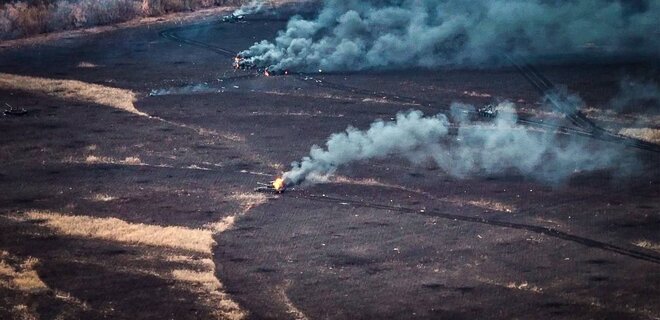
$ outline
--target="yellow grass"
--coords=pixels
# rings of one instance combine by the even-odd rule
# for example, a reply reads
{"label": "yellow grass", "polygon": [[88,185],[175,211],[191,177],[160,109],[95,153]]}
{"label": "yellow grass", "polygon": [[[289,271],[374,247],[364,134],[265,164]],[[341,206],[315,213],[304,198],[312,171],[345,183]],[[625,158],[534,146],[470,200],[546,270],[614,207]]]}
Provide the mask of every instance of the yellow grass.
{"label": "yellow grass", "polygon": [[[127,265],[121,265],[121,260],[111,259],[101,263],[105,265],[115,265],[119,268],[131,272],[146,273],[166,279],[176,280],[178,284],[200,295],[201,302],[214,307],[214,319],[244,319],[248,314],[223,291],[222,284],[215,275],[216,269],[212,258],[211,246],[213,242],[209,231],[194,230],[182,228],[151,226],[140,224],[129,224],[120,220],[74,216],[69,217],[59,214],[44,212],[29,212],[24,216],[16,216],[11,220],[20,221],[27,219],[45,219],[44,225],[61,234],[93,238],[108,239],[121,243],[154,245],[175,248],[183,247],[207,256],[201,259],[192,255],[157,255],[166,261],[177,262],[177,269],[137,269]],[[3,251],[0,254],[0,286],[32,294],[49,289],[41,280],[34,269],[39,261],[31,257],[13,266],[9,261],[21,260]],[[68,293],[56,289],[53,291],[55,298],[75,304],[84,310],[90,309],[87,304]],[[27,319],[32,314],[28,308],[19,307],[13,310],[14,314]],[[136,242],[133,237],[141,237]],[[203,242],[198,240],[204,238]]]}
{"label": "yellow grass", "polygon": [[[136,157],[127,157],[123,160],[119,160],[114,158],[101,156],[90,155],[85,158],[84,162],[88,164],[113,164],[136,165],[141,165],[145,164],[141,162],[140,158]],[[71,162],[77,162],[72,160]]]}
{"label": "yellow grass", "polygon": [[210,259],[193,259],[189,256],[183,256],[171,255],[167,257],[167,261],[185,263],[191,267],[184,269],[177,269],[172,271],[170,276],[174,279],[180,282],[199,287],[199,291],[207,293],[213,297],[211,303],[216,310],[216,315],[218,319],[228,319],[235,320],[244,319],[247,315],[231,297],[222,291],[223,287],[220,281],[215,275],[215,263]]}
{"label": "yellow grass", "polygon": [[540,292],[543,290],[537,286],[531,285],[526,281],[525,281],[520,283],[514,282],[509,282],[506,286],[506,288],[519,290],[536,292]]}
{"label": "yellow grass", "polygon": [[279,286],[278,291],[278,297],[281,302],[286,306],[287,312],[291,317],[292,319],[299,320],[307,320],[308,318],[302,311],[295,306],[289,298],[286,292],[290,285],[290,281],[286,281],[284,285]]}
{"label": "yellow grass", "polygon": [[91,200],[97,202],[107,202],[112,201],[118,199],[115,197],[111,196],[107,194],[94,194],[93,196],[89,198]]}
{"label": "yellow grass", "polygon": [[221,288],[221,284],[212,272],[204,271],[197,271],[186,269],[181,269],[175,270],[172,273],[173,278],[180,281],[183,281],[202,285],[209,290],[213,291],[217,290]]}
{"label": "yellow grass", "polygon": [[660,129],[650,128],[624,128],[619,131],[619,134],[643,140],[654,143],[660,143]]}
{"label": "yellow grass", "polygon": [[240,207],[240,210],[232,215],[225,217],[220,221],[209,224],[205,226],[214,232],[220,233],[230,229],[234,226],[237,218],[245,214],[250,210],[255,207],[259,206],[267,201],[267,197],[263,194],[259,193],[238,193],[240,194],[235,194],[230,197],[233,200],[239,203]]}
{"label": "yellow grass", "polygon": [[23,304],[17,304],[11,308],[15,318],[13,319],[22,320],[39,320],[39,319],[38,315],[34,314],[33,312],[27,305]]}
{"label": "yellow grass", "polygon": [[6,252],[2,252],[2,256],[0,259],[0,286],[25,292],[39,292],[48,290],[47,285],[42,281],[37,273],[34,269],[38,263],[37,258],[29,258],[24,261],[18,266],[12,266],[9,261],[10,255]]}
{"label": "yellow grass", "polygon": [[[406,188],[408,187],[392,184],[386,183],[373,178],[361,179],[351,178],[344,176],[338,176],[340,175],[329,178],[320,177],[320,182],[328,182],[343,184],[347,184],[365,186],[380,187],[397,189],[413,193],[415,193],[431,198],[436,198],[428,193],[418,189]],[[323,181],[324,178],[328,181]]]}
{"label": "yellow grass", "polygon": [[64,235],[100,239],[125,243],[184,249],[196,252],[211,254],[212,247],[215,243],[212,237],[212,232],[208,230],[194,229],[176,226],[163,227],[138,223],[130,223],[114,218],[99,218],[83,216],[69,216],[51,212],[31,211],[26,214],[30,219],[44,219],[44,225]]}
{"label": "yellow grass", "polygon": [[499,281],[478,276],[477,275],[476,280],[480,281],[480,282],[495,286],[503,287],[509,289],[525,291],[536,293],[542,293],[544,289],[536,285],[531,284],[526,281],[519,282],[513,281],[504,283]]}
{"label": "yellow grass", "polygon": [[647,249],[656,251],[660,252],[660,243],[655,243],[645,240],[641,240],[636,242],[635,241],[634,245]]}
{"label": "yellow grass", "polygon": [[76,66],[79,68],[96,68],[99,66],[93,63],[85,62],[81,62]]}
{"label": "yellow grass", "polygon": [[133,104],[136,99],[136,95],[132,91],[74,80],[55,79],[0,73],[0,89],[26,91],[32,93],[55,97],[60,99],[77,101],[102,105],[139,115],[146,116],[148,115],[137,110]]}
{"label": "yellow grass", "polygon": [[478,199],[449,198],[448,198],[447,201],[451,203],[459,205],[459,206],[468,205],[488,210],[510,213],[515,212],[516,210],[515,206],[501,202],[490,199],[486,199],[482,198]]}
{"label": "yellow grass", "polygon": [[[182,284],[192,285],[191,289],[203,295],[205,302],[216,309],[215,313],[217,319],[244,319],[247,315],[231,297],[222,291],[222,284],[215,276],[215,265],[212,259],[212,248],[215,243],[212,230],[196,229],[174,226],[160,226],[137,223],[131,223],[115,218],[99,218],[84,216],[70,216],[51,212],[31,211],[26,213],[24,217],[15,219],[34,219],[43,220],[42,224],[59,234],[78,237],[105,240],[134,245],[144,245],[187,250],[205,255],[205,259],[194,259],[190,256],[180,255],[167,255],[162,259],[185,264],[183,268],[179,266],[174,270],[165,271],[159,270],[145,270],[131,269],[132,272],[144,272],[164,278],[173,279]],[[0,264],[0,277],[11,270]],[[35,287],[34,282],[22,281],[21,285]],[[33,276],[32,273],[25,276]]]}

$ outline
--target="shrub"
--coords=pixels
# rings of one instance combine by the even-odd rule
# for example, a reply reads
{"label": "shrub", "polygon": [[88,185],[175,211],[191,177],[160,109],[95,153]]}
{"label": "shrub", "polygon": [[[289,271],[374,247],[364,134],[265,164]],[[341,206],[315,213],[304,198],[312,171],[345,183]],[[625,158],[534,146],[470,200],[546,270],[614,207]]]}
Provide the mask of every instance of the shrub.
{"label": "shrub", "polygon": [[140,16],[156,16],[171,12],[184,11],[215,6],[228,5],[238,5],[244,1],[236,0],[25,0],[0,4],[0,40],[12,39],[47,32],[51,32],[86,27],[116,23],[130,20]]}

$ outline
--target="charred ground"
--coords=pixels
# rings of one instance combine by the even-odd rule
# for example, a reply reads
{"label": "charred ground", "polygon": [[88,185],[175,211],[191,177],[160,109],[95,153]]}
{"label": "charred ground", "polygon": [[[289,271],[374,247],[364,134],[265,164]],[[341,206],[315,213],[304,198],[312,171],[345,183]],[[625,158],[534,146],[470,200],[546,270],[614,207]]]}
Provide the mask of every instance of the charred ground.
{"label": "charred ground", "polygon": [[[235,53],[258,40],[271,38],[286,24],[282,19],[250,19],[243,23],[210,23],[191,27],[165,24],[127,29],[32,46],[3,49],[0,53],[0,70],[4,85],[0,89],[0,102],[28,109],[28,115],[1,117],[0,222],[0,318],[31,316],[77,318],[314,318],[584,318],[643,319],[660,317],[659,282],[660,172],[657,153],[630,148],[630,157],[641,159],[637,174],[625,177],[609,171],[574,174],[565,184],[548,186],[513,172],[454,179],[432,165],[415,167],[396,157],[345,167],[331,183],[299,188],[277,197],[251,193],[257,182],[268,181],[308,152],[311,144],[322,144],[329,135],[350,125],[365,128],[376,118],[391,119],[398,111],[415,108],[430,114],[444,111],[453,100],[482,105],[501,98],[515,101],[522,115],[567,126],[572,125],[539,103],[539,95],[515,69],[409,71],[270,77],[231,69],[231,56],[161,36],[165,32]],[[658,115],[631,112],[623,116],[610,116],[605,105],[615,93],[622,74],[659,80],[654,62],[634,61],[539,67],[544,76],[582,95],[595,122],[613,131],[647,122]],[[20,87],[19,75],[41,86]],[[610,143],[591,139],[590,146],[608,148]]]}

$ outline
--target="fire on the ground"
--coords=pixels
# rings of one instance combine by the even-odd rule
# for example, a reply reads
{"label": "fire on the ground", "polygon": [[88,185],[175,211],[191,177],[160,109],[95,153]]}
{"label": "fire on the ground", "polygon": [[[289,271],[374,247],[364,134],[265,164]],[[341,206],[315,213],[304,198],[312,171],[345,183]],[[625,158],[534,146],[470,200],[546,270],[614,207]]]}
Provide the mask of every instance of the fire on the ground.
{"label": "fire on the ground", "polygon": [[279,194],[284,192],[285,191],[287,187],[287,183],[284,178],[280,177],[277,177],[276,179],[267,184],[268,183],[260,183],[258,182],[259,187],[255,188],[254,191],[259,192],[271,193],[275,193]]}
{"label": "fire on the ground", "polygon": [[255,69],[259,71],[263,70],[263,74],[268,77],[278,75],[287,75],[289,74],[288,70],[281,70],[279,69],[275,70],[269,67],[263,68],[257,67],[254,63],[249,61],[246,57],[244,57],[239,54],[234,58],[233,65],[234,69],[239,70],[251,70]]}

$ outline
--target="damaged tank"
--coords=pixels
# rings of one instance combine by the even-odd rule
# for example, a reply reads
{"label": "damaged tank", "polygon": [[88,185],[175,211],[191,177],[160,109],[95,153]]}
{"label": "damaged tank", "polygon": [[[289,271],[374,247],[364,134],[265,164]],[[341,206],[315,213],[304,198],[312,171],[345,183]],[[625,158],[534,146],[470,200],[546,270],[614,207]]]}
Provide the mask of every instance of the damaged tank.
{"label": "damaged tank", "polygon": [[238,15],[231,13],[233,14],[225,16],[222,18],[222,22],[231,23],[241,22],[245,20],[245,19],[244,15]]}
{"label": "damaged tank", "polygon": [[489,104],[477,110],[477,112],[478,116],[482,118],[488,119],[492,119],[496,118],[498,114],[498,110],[496,108],[493,104]]}

